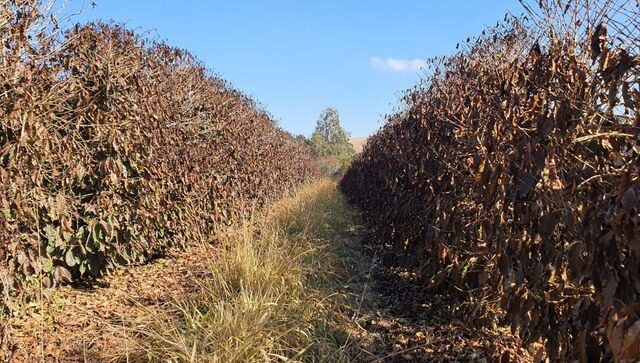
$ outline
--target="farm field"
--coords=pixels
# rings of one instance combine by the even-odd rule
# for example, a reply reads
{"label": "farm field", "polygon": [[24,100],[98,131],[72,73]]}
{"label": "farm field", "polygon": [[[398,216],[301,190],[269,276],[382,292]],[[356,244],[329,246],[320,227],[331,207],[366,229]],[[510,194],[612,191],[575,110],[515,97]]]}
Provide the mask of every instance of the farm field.
{"label": "farm field", "polygon": [[309,2],[273,1],[204,2],[100,1],[7,0],[0,3],[0,362],[611,362],[640,363],[640,0],[508,0],[475,6],[465,2]]}
{"label": "farm field", "polygon": [[411,277],[407,271],[383,268],[378,264],[381,251],[362,249],[361,240],[370,237],[362,226],[358,212],[348,205],[334,183],[328,180],[320,180],[303,187],[297,192],[252,215],[244,222],[221,233],[218,242],[194,246],[186,251],[175,250],[150,265],[122,268],[95,286],[84,288],[62,287],[41,303],[27,306],[10,322],[16,344],[13,359],[21,361],[154,361],[239,362],[293,357],[302,361],[405,361],[428,355],[434,360],[461,359],[480,357],[523,359],[528,356],[511,334],[505,329],[471,329],[439,312],[444,297],[413,303],[420,292],[411,287]]}
{"label": "farm field", "polygon": [[350,141],[354,148],[356,152],[356,153],[360,153],[364,150],[364,146],[367,140],[367,137],[357,137],[355,138],[351,138]]}

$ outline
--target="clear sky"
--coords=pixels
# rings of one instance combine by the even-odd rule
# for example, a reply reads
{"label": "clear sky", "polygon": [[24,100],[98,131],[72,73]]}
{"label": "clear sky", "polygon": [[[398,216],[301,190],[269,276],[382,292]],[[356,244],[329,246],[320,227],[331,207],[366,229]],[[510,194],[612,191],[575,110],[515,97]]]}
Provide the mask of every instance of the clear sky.
{"label": "clear sky", "polygon": [[[94,0],[97,6],[92,9],[91,0],[86,0],[84,13],[77,18],[79,22],[96,19],[115,20],[142,31],[153,30],[154,35],[172,45],[187,49],[239,89],[259,100],[283,128],[295,134],[310,134],[321,111],[328,106],[338,108],[343,125],[353,136],[371,136],[382,124],[384,115],[392,111],[402,91],[416,83],[423,59],[453,53],[456,43],[481,32],[486,26],[493,25],[507,13],[522,14],[522,9],[517,0],[208,0]],[[79,9],[83,0],[72,0],[66,11]]]}

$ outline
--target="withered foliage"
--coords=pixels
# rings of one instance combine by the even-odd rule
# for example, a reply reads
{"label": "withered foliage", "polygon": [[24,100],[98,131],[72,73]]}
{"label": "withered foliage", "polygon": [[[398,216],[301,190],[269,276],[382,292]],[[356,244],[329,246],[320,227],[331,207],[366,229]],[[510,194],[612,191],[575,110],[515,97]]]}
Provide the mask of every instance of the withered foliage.
{"label": "withered foliage", "polygon": [[214,225],[230,222],[245,204],[264,202],[316,175],[316,170],[305,148],[277,125],[256,103],[215,76],[188,52],[146,39],[120,25],[96,23],[61,30],[43,2],[36,0],[11,0],[0,2],[0,255],[5,293],[29,277],[42,276],[44,285],[99,275],[113,265],[143,262],[172,245],[182,245],[211,236]]}
{"label": "withered foliage", "polygon": [[563,361],[640,360],[640,234],[639,215],[640,101],[639,82],[640,4],[635,1],[554,1],[524,2],[528,12],[525,18],[511,17],[465,45],[456,55],[433,61],[433,73],[406,95],[407,109],[391,117],[379,133],[369,140],[363,154],[357,158],[341,182],[342,189],[376,229],[380,243],[389,243],[399,262],[418,271],[426,285],[454,297],[453,311],[473,323],[508,323],[526,344],[543,343],[536,357]]}

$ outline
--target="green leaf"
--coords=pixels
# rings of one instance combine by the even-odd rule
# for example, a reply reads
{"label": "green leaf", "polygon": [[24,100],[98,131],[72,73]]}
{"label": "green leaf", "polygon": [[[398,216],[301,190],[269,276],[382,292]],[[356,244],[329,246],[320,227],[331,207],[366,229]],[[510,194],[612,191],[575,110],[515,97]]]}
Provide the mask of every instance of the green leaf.
{"label": "green leaf", "polygon": [[77,244],[81,244],[80,245],[85,247],[86,249],[86,244],[88,244],[87,237],[87,231],[85,226],[81,226],[76,230],[74,238]]}
{"label": "green leaf", "polygon": [[57,237],[58,237],[57,227],[56,227],[52,224],[47,224],[44,228],[45,236],[49,243],[50,244],[55,245]]}
{"label": "green leaf", "polygon": [[56,247],[52,245],[48,244],[47,244],[46,248],[45,248],[47,256],[53,256],[55,253]]}
{"label": "green leaf", "polygon": [[93,252],[97,252],[103,249],[106,239],[106,229],[102,223],[98,223],[94,225],[91,236],[91,240],[92,248],[87,247]]}
{"label": "green leaf", "polygon": [[40,264],[41,262],[43,272],[48,273],[50,273],[53,269],[53,261],[50,259],[46,257],[40,257]]}
{"label": "green leaf", "polygon": [[66,246],[66,245],[65,241],[61,238],[59,231],[59,227],[55,226],[52,224],[47,224],[44,228],[45,236],[48,242],[48,245],[51,245],[55,247],[62,247]]}
{"label": "green leaf", "polygon": [[68,267],[74,267],[76,264],[77,263],[76,258],[73,253],[72,249],[70,249],[66,252],[65,257],[65,261]]}

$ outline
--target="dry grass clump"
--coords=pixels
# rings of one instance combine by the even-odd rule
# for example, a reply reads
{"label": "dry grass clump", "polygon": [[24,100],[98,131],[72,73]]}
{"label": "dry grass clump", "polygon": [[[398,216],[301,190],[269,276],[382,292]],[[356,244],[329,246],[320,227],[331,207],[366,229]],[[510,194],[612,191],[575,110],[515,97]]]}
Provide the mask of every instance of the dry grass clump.
{"label": "dry grass clump", "polygon": [[352,253],[345,235],[352,226],[353,213],[330,181],[324,181],[302,189],[298,194],[278,203],[265,215],[258,215],[221,235],[223,251],[217,256],[202,256],[211,260],[207,275],[197,282],[198,291],[190,295],[177,297],[172,305],[160,313],[154,312],[143,329],[113,327],[117,332],[127,337],[130,350],[119,355],[116,359],[192,362],[229,362],[299,360],[338,361],[347,360],[348,351],[352,348],[348,334],[340,325],[344,318],[341,311],[342,303],[354,299],[347,286],[350,278],[364,271],[364,264]]}

